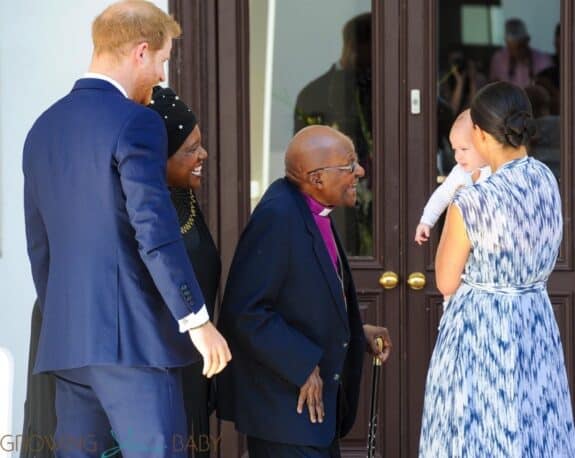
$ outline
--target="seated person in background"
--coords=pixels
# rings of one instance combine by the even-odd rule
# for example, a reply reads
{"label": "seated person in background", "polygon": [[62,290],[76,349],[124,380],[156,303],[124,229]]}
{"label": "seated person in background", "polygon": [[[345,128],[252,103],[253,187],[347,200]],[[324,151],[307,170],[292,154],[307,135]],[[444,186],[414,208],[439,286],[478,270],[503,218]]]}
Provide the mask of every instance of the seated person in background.
{"label": "seated person in background", "polygon": [[472,125],[469,109],[461,113],[454,122],[450,134],[450,141],[455,154],[455,159],[457,163],[441,186],[436,189],[426,204],[420,223],[416,229],[415,240],[420,246],[429,239],[431,229],[452,201],[458,189],[463,186],[468,186],[485,180],[491,173],[489,166],[475,149],[472,143]]}
{"label": "seated person in background", "polygon": [[529,150],[529,154],[547,165],[551,170],[558,181],[560,180],[560,159],[561,135],[560,117],[556,115],[551,114],[551,98],[549,93],[543,86],[536,85],[526,87],[525,90],[532,106],[534,120],[537,128],[537,132],[532,140]]}
{"label": "seated person in background", "polygon": [[507,19],[505,26],[505,35],[506,47],[499,50],[492,56],[490,68],[490,81],[497,81],[497,80],[510,82],[523,88],[529,85],[537,74],[552,65],[551,57],[547,54],[529,46],[530,38],[525,25],[522,20],[517,18]]}

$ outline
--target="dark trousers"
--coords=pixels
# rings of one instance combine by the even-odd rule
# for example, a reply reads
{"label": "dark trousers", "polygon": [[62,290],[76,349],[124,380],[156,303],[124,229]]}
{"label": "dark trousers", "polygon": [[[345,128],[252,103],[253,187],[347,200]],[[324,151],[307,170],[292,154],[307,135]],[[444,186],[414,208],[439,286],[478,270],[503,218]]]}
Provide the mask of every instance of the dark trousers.
{"label": "dark trousers", "polygon": [[36,356],[42,318],[39,306],[36,300],[32,313],[29,352],[27,387],[27,392],[24,410],[23,442],[20,451],[20,458],[54,458],[53,448],[51,445],[56,427],[56,418],[54,405],[55,391],[55,384],[54,377],[49,374],[33,374],[34,363]]}
{"label": "dark trousers", "polygon": [[208,458],[216,440],[216,436],[210,436],[210,431],[209,418],[213,408],[214,399],[213,386],[211,380],[202,375],[203,367],[203,360],[197,362],[182,368],[182,382],[184,405],[187,417],[188,429],[188,454],[189,458]]}
{"label": "dark trousers", "polygon": [[340,458],[339,442],[335,440],[330,447],[324,448],[283,444],[275,442],[271,442],[248,436],[248,446],[249,458]]}
{"label": "dark trousers", "polygon": [[183,404],[180,369],[140,368],[113,366],[89,366],[83,368],[60,371],[56,373],[56,408],[57,424],[55,438],[57,457],[73,458],[96,457],[118,457],[121,453],[124,458],[187,458],[187,427]]}

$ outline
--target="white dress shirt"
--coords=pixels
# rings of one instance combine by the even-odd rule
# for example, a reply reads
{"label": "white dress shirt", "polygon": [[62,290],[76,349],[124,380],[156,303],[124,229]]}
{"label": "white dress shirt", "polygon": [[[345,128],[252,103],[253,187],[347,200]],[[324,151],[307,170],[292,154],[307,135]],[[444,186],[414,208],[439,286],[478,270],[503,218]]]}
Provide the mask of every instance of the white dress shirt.
{"label": "white dress shirt", "polygon": [[103,80],[108,82],[114,86],[127,98],[128,98],[127,91],[122,87],[120,83],[108,76],[100,73],[92,72],[86,72],[83,76],[83,78],[87,78],[98,79]]}

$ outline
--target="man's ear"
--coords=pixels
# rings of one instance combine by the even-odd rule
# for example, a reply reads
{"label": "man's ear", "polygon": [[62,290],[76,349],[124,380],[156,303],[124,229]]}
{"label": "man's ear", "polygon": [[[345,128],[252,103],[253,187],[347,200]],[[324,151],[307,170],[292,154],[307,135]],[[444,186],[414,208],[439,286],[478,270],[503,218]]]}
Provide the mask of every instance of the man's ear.
{"label": "man's ear", "polygon": [[149,44],[146,42],[142,42],[137,45],[133,50],[133,54],[138,62],[143,62],[150,50],[149,49]]}
{"label": "man's ear", "polygon": [[322,186],[323,182],[322,183],[321,173],[317,172],[315,172],[309,175],[309,180],[314,186],[318,187]]}

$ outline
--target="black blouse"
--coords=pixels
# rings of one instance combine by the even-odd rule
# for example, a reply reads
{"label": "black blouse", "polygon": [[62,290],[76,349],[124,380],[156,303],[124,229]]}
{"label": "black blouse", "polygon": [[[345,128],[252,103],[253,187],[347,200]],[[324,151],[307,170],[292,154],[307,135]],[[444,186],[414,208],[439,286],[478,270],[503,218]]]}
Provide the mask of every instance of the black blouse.
{"label": "black blouse", "polygon": [[[213,321],[216,296],[221,274],[221,259],[198,204],[190,190],[175,188],[171,188],[171,195],[172,201],[177,211],[180,227],[188,230],[182,235],[187,252],[195,272],[197,279],[206,301],[206,306]],[[191,227],[188,226],[191,221]]]}

